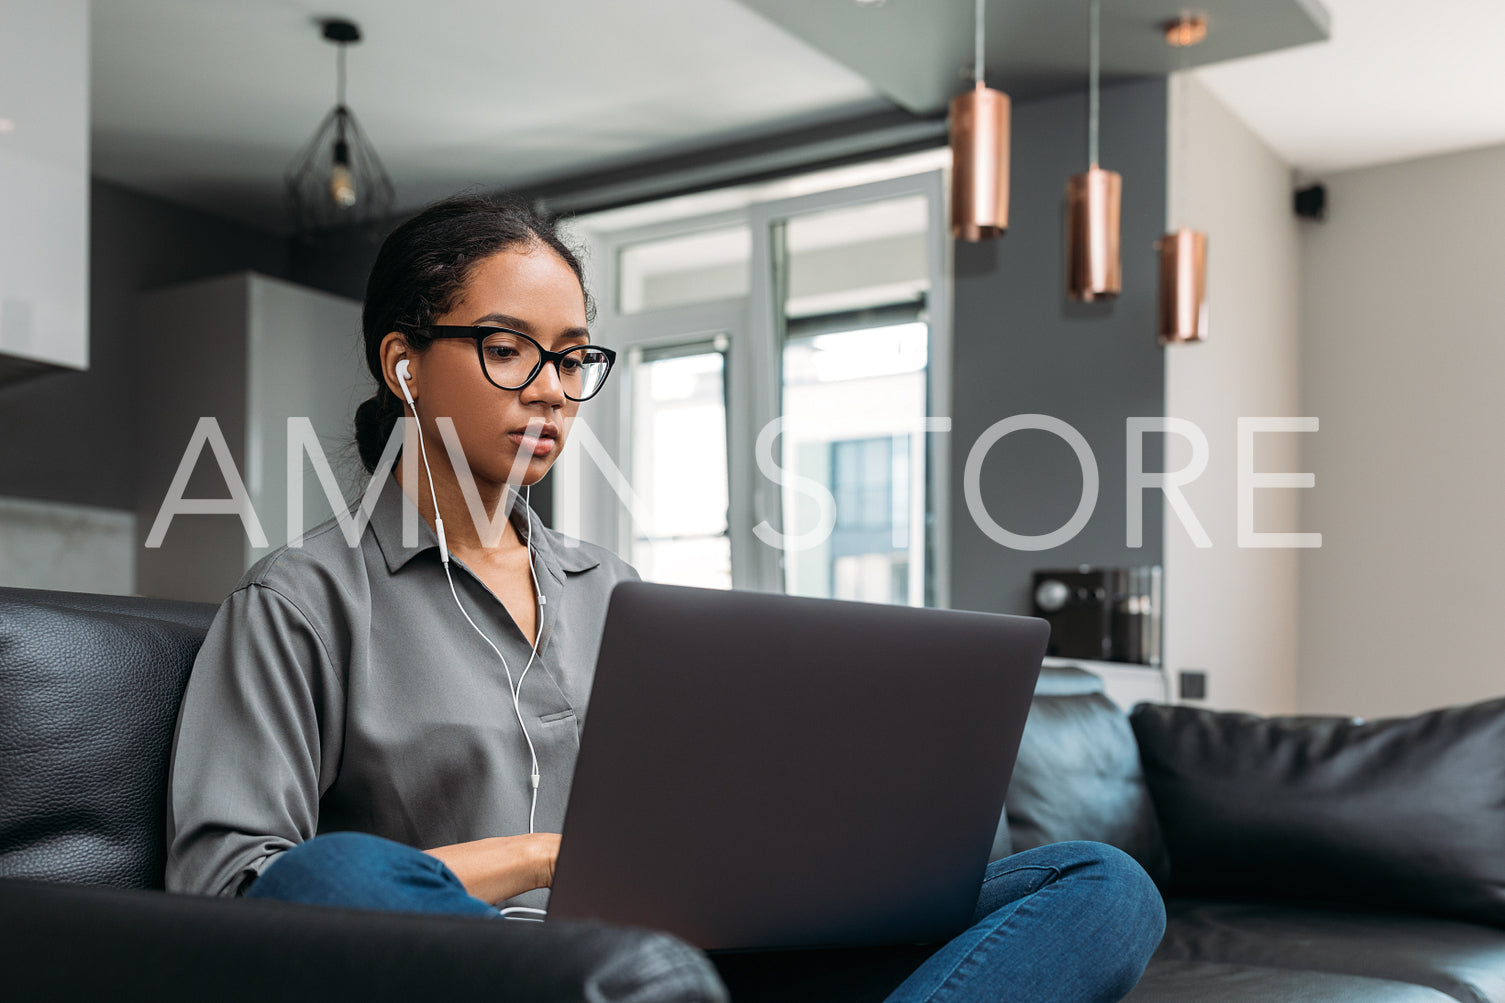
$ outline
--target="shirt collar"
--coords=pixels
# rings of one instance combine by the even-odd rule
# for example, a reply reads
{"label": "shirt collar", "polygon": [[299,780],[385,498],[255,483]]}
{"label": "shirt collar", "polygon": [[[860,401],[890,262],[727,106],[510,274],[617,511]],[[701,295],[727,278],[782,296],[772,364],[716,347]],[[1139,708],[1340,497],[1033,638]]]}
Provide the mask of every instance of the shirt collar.
{"label": "shirt collar", "polygon": [[[383,555],[390,573],[395,574],[420,553],[438,549],[437,535],[393,476],[389,477],[378,498],[370,519],[370,531]],[[528,541],[533,527],[541,529],[532,545],[536,561],[558,582],[563,583],[565,572],[581,572],[599,566],[599,559],[592,557],[579,542],[542,526],[536,515],[530,518],[528,505],[518,497],[510,514],[510,521],[524,541]],[[403,526],[405,519],[415,525],[416,545],[408,545],[403,538]]]}

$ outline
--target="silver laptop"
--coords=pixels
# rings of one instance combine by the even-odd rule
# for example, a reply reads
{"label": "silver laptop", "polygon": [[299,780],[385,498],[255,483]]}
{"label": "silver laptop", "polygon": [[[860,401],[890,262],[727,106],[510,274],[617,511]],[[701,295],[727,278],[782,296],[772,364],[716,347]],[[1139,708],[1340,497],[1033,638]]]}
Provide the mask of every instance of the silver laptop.
{"label": "silver laptop", "polygon": [[595,919],[667,930],[704,949],[749,949],[922,942],[946,939],[969,925],[1046,645],[1049,625],[1032,618],[635,583],[619,584],[611,597],[548,909],[548,918]]}

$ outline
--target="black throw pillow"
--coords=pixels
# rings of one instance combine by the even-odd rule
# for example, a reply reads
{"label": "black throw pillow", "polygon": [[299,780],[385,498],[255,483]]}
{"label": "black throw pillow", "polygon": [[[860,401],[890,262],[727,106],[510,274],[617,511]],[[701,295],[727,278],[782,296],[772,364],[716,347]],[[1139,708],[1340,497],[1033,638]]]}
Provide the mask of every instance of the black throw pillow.
{"label": "black throw pillow", "polygon": [[1252,896],[1362,904],[1436,914],[1505,926],[1505,698],[1400,718],[1368,721],[1339,717],[1262,717],[1184,707],[1141,704],[1130,717],[1170,858],[1173,891],[1180,894]]}

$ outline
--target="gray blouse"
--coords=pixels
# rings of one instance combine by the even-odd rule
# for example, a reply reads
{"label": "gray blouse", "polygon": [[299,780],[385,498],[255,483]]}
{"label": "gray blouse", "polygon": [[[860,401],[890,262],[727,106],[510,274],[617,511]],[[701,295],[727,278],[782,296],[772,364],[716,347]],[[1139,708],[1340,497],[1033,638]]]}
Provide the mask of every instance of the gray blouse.
{"label": "gray blouse", "polygon": [[[322,832],[355,829],[422,849],[529,831],[529,760],[501,663],[458,610],[442,569],[436,536],[394,479],[389,479],[355,548],[334,519],[307,533],[302,548],[282,547],[256,563],[219,609],[195,663],[179,713],[169,782],[166,885],[171,891],[234,896],[280,853]],[[608,551],[541,527],[533,541],[538,586],[545,598],[538,655],[521,688],[520,706],[540,762],[536,831],[560,831],[609,595],[616,582],[638,577],[630,566]],[[531,645],[493,593],[457,559],[450,558],[455,587],[470,616],[506,657],[515,680],[528,662]],[[525,540],[530,526],[520,500],[510,518]],[[546,889],[516,898],[528,906],[547,903]]]}

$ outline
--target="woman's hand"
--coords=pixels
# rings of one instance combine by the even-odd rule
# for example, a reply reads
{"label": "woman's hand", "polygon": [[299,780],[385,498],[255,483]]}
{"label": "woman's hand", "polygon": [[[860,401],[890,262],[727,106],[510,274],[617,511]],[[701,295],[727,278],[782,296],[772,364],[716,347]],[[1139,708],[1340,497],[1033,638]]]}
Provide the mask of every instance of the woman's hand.
{"label": "woman's hand", "polygon": [[435,848],[425,851],[443,862],[460,880],[470,895],[490,903],[496,903],[533,889],[551,886],[561,837],[551,832],[525,835],[490,838]]}

